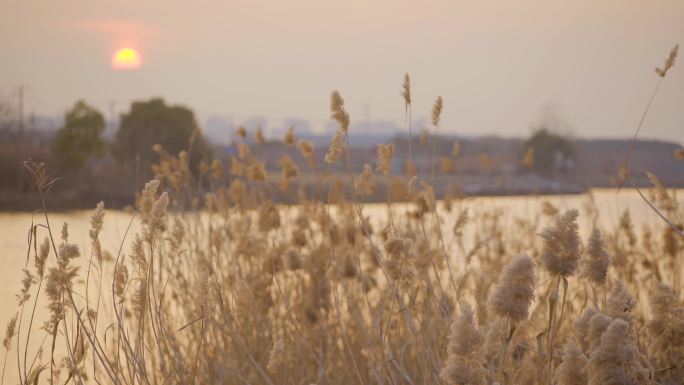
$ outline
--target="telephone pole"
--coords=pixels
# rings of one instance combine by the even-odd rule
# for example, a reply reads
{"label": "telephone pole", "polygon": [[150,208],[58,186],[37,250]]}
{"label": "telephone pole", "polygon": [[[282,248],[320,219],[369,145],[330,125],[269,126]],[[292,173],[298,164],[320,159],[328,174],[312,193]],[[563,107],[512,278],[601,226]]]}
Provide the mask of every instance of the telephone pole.
{"label": "telephone pole", "polygon": [[114,135],[116,132],[116,100],[113,99],[109,101],[109,129],[111,134]]}
{"label": "telephone pole", "polygon": [[19,113],[19,129],[20,133],[23,133],[24,129],[24,94],[25,86],[23,85],[19,85],[18,90]]}

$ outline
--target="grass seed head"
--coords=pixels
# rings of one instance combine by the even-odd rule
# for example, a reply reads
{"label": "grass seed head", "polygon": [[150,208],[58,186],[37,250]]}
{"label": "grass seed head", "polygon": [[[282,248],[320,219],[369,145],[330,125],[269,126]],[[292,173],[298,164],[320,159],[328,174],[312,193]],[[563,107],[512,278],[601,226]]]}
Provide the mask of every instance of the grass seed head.
{"label": "grass seed head", "polygon": [[578,226],[576,221],[579,214],[578,211],[573,209],[566,212],[565,214],[557,216],[553,225],[544,229],[540,235],[544,241],[544,246],[541,255],[541,260],[546,269],[553,275],[559,275],[565,277],[573,275],[580,261],[580,249],[581,243],[578,231]]}
{"label": "grass seed head", "polygon": [[516,257],[506,266],[498,283],[494,289],[490,298],[489,303],[494,313],[502,317],[507,317],[514,321],[521,321],[527,319],[529,312],[529,306],[532,301],[534,294],[535,276],[534,267],[535,265],[531,257],[525,255],[521,255]]}
{"label": "grass seed head", "polygon": [[671,50],[669,55],[664,64],[662,68],[656,68],[655,71],[660,78],[664,78],[669,70],[674,66],[677,55],[678,54],[679,44],[676,44]]}

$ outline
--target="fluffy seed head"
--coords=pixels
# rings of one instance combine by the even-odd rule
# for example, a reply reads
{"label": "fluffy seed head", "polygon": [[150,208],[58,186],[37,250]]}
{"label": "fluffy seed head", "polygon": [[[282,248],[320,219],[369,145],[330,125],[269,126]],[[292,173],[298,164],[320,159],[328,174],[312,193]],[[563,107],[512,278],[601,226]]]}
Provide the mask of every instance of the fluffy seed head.
{"label": "fluffy seed head", "polygon": [[248,176],[250,180],[255,181],[266,182],[267,174],[264,163],[255,161],[249,165],[248,170]]}
{"label": "fluffy seed head", "polygon": [[591,318],[589,322],[589,326],[587,338],[587,344],[588,352],[591,353],[598,345],[599,347],[601,337],[607,329],[610,324],[613,320],[613,318],[603,313],[597,312]]}
{"label": "fluffy seed head", "polygon": [[134,292],[131,301],[132,308],[137,320],[140,319],[144,314],[147,304],[148,297],[147,292],[147,282],[146,278],[142,278],[139,282],[137,287]]}
{"label": "fluffy seed head", "polygon": [[66,242],[68,239],[69,233],[68,229],[68,225],[65,221],[62,226],[61,233],[61,239]]}
{"label": "fluffy seed head", "polygon": [[17,320],[17,315],[15,314],[10,320],[7,325],[6,328],[6,332],[3,341],[3,347],[7,350],[9,350],[11,346],[11,342],[15,333],[16,324]]}
{"label": "fluffy seed head", "polygon": [[406,106],[408,107],[411,103],[410,81],[410,77],[408,73],[405,73],[403,80],[402,87],[402,92],[401,94],[405,101]]}
{"label": "fluffy seed head", "polygon": [[372,195],[374,191],[372,168],[367,162],[364,166],[364,171],[358,176],[354,182],[355,192],[360,195]]}
{"label": "fluffy seed head", "polygon": [[586,385],[587,381],[587,358],[582,351],[572,339],[569,339],[565,345],[562,357],[562,362],[557,369],[556,374],[556,380],[559,385]]}
{"label": "fluffy seed head", "polygon": [[646,324],[645,329],[647,333],[646,345],[650,354],[656,360],[656,367],[665,368],[671,368],[671,373],[662,373],[663,379],[672,378],[684,378],[684,307],[679,302],[674,291],[665,284],[658,283],[650,297],[652,318]]}
{"label": "fluffy seed head", "polygon": [[409,250],[412,242],[411,239],[405,238],[390,238],[384,243],[384,247],[389,257],[397,258],[400,254],[405,252]]}
{"label": "fluffy seed head", "polygon": [[283,155],[278,162],[280,166],[282,171],[282,175],[285,180],[290,180],[288,179],[296,178],[299,172],[298,168],[292,159],[289,155]]}
{"label": "fluffy seed head", "polygon": [[143,231],[146,241],[151,244],[158,233],[166,229],[166,222],[167,210],[169,202],[168,192],[163,192],[154,202],[149,212],[148,212],[143,215],[142,222],[145,226]]}
{"label": "fluffy seed head", "polygon": [[307,157],[311,156],[313,154],[314,150],[313,144],[309,141],[305,140],[300,140],[298,143],[298,148],[303,157]]}
{"label": "fluffy seed head", "polygon": [[540,235],[544,241],[544,246],[541,256],[541,260],[548,271],[554,275],[560,275],[565,277],[573,275],[579,263],[580,257],[580,238],[578,232],[578,226],[576,220],[578,216],[578,211],[573,209],[568,211],[564,214],[556,217],[554,225],[543,230]]}
{"label": "fluffy seed head", "polygon": [[286,145],[290,146],[294,146],[295,142],[295,139],[294,128],[292,125],[286,132],[283,140]]}
{"label": "fluffy seed head", "polygon": [[413,279],[415,272],[414,265],[415,257],[412,246],[413,242],[410,238],[401,238],[395,237],[387,240],[384,245],[387,256],[383,261],[383,266],[389,277],[404,287],[409,285]]}
{"label": "fluffy seed head", "polygon": [[625,320],[616,319],[611,322],[606,331],[601,337],[599,346],[591,353],[587,369],[589,385],[636,385],[648,383],[649,371],[642,366],[639,351],[634,341],[630,326]]}
{"label": "fluffy seed head", "polygon": [[138,203],[138,208],[143,215],[143,217],[147,216],[152,209],[156,200],[156,193],[158,188],[160,184],[159,180],[153,179],[145,184]]}
{"label": "fluffy seed head", "polygon": [[345,140],[345,135],[343,130],[340,129],[335,132],[325,157],[325,162],[330,164],[334,164],[344,152],[346,147]]}
{"label": "fluffy seed head", "polygon": [[533,298],[535,281],[534,264],[532,258],[526,255],[521,255],[514,258],[505,268],[500,279],[493,292],[489,300],[490,305],[493,311],[498,315],[502,317],[508,317],[514,321],[520,321],[525,320],[528,316],[529,306]]}
{"label": "fluffy seed head", "polygon": [[439,126],[441,113],[443,108],[443,104],[442,97],[438,96],[433,106],[431,119],[434,126]]}
{"label": "fluffy seed head", "polygon": [[102,227],[103,223],[104,213],[105,215],[104,208],[104,202],[100,201],[97,205],[95,210],[91,217],[91,229],[89,233],[91,239],[94,240],[98,237]]}
{"label": "fluffy seed head", "polygon": [[215,158],[212,162],[210,167],[211,171],[212,180],[215,182],[219,182],[223,180],[224,174],[224,167],[222,162]]}
{"label": "fluffy seed head", "polygon": [[679,45],[677,44],[672,48],[668,57],[665,61],[664,66],[661,68],[656,68],[655,71],[660,78],[664,78],[669,70],[670,69],[674,66],[675,62],[678,52]]}
{"label": "fluffy seed head", "polygon": [[582,276],[586,277],[594,284],[600,286],[605,284],[608,269],[611,259],[605,248],[605,243],[600,231],[596,228],[594,228],[589,239],[587,249],[587,258],[584,262]]}
{"label": "fluffy seed head", "polygon": [[620,318],[631,323],[634,317],[632,313],[636,306],[636,301],[629,292],[622,281],[618,280],[615,284],[608,296],[607,300],[606,313],[613,317]]}
{"label": "fluffy seed head", "polygon": [[475,314],[472,308],[468,303],[464,303],[460,309],[459,315],[452,322],[447,349],[448,355],[458,355],[463,356],[476,354],[484,341],[483,333],[477,327],[475,320]]}
{"label": "fluffy seed head", "polygon": [[432,187],[424,181],[420,181],[421,191],[417,195],[415,200],[418,210],[421,215],[431,211],[435,208],[435,202],[434,191]]}
{"label": "fluffy seed head", "polygon": [[316,167],[316,159],[315,155],[314,146],[312,142],[305,140],[300,140],[297,145],[297,147],[301,154],[307,161],[308,165],[311,167]]}
{"label": "fluffy seed head", "polygon": [[39,253],[36,258],[35,261],[36,270],[40,279],[44,276],[46,262],[50,251],[50,241],[48,237],[45,237],[40,247]]}
{"label": "fluffy seed head", "polygon": [[125,258],[122,258],[121,262],[117,267],[115,273],[115,293],[119,304],[123,303],[125,295],[125,291],[129,276],[127,267],[125,263]]}
{"label": "fluffy seed head", "polygon": [[240,138],[245,139],[246,139],[247,135],[247,132],[245,128],[246,127],[240,126],[236,129],[236,133]]}
{"label": "fluffy seed head", "polygon": [[20,292],[16,297],[18,301],[18,305],[21,306],[30,299],[30,289],[34,282],[35,284],[35,279],[32,274],[28,269],[23,269],[24,277],[22,280],[22,288]]}
{"label": "fluffy seed head", "polygon": [[582,348],[587,353],[589,344],[589,336],[590,322],[593,316],[597,314],[598,310],[593,307],[587,307],[582,314],[582,315],[573,322],[573,333],[576,339],[579,343]]}
{"label": "fluffy seed head", "polygon": [[381,172],[386,175],[390,175],[392,168],[392,162],[393,152],[394,148],[392,143],[388,144],[379,144],[377,150],[378,158],[376,167],[376,171]]}
{"label": "fluffy seed head", "polygon": [[346,111],[344,107],[344,101],[337,90],[334,90],[331,95],[331,101],[330,105],[331,111],[331,118],[336,121],[339,125],[340,129],[346,134],[348,132],[349,122],[349,115]]}
{"label": "fluffy seed head", "polygon": [[453,321],[448,338],[447,352],[448,356],[444,366],[440,373],[440,377],[445,383],[452,384],[485,385],[487,383],[486,378],[486,370],[483,364],[483,347],[484,337],[482,332],[478,329],[474,319],[474,312],[467,303],[461,306],[461,310],[459,316]]}

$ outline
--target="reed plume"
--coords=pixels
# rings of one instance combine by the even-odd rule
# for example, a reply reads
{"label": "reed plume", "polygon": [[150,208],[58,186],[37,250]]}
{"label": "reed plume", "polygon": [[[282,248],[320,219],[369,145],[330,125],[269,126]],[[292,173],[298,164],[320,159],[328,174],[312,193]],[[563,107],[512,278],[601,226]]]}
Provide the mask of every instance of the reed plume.
{"label": "reed plume", "polygon": [[331,100],[330,104],[331,114],[331,118],[337,122],[340,128],[345,135],[347,134],[349,126],[349,115],[346,111],[344,105],[344,101],[337,90],[336,90],[331,93]]}
{"label": "reed plume", "polygon": [[378,159],[377,160],[376,171],[381,172],[386,175],[390,174],[392,170],[392,160],[394,148],[392,143],[388,144],[379,144],[377,148]]}
{"label": "reed plume", "polygon": [[441,96],[438,96],[433,106],[431,117],[432,124],[435,126],[439,126],[440,120],[441,115],[443,107],[443,101]]}
{"label": "reed plume", "polygon": [[605,285],[608,269],[610,265],[611,259],[606,249],[605,242],[599,230],[594,227],[588,242],[586,253],[588,258],[584,260],[583,265],[582,275],[590,280],[594,285],[601,286]]}
{"label": "reed plume", "polygon": [[587,351],[589,354],[595,350],[599,345],[601,341],[601,337],[607,329],[613,320],[613,317],[610,316],[603,313],[598,312],[592,316],[589,322],[589,327],[587,337]]}
{"label": "reed plume", "polygon": [[614,319],[600,338],[600,345],[591,353],[587,367],[588,385],[648,385],[649,370],[641,365],[640,354],[636,345],[629,324],[621,319]]}
{"label": "reed plume", "polygon": [[293,126],[290,126],[286,132],[284,136],[283,143],[289,146],[294,146],[296,142],[296,140]]}
{"label": "reed plume", "polygon": [[459,315],[453,320],[448,338],[447,353],[447,358],[440,373],[440,377],[446,384],[467,385],[483,385],[487,384],[486,370],[484,366],[483,351],[484,336],[475,323],[474,313],[469,304],[464,303],[461,307]]}
{"label": "reed plume", "polygon": [[553,226],[545,228],[540,235],[544,241],[544,246],[540,258],[545,268],[553,275],[557,275],[565,277],[573,275],[580,261],[580,247],[581,243],[578,232],[578,227],[576,220],[579,214],[577,210],[569,210],[565,214],[557,216]]}
{"label": "reed plume", "polygon": [[368,164],[364,164],[364,171],[356,179],[354,183],[354,187],[357,194],[362,195],[372,195],[375,189],[373,184],[373,180],[372,167]]}
{"label": "reed plume", "polygon": [[17,315],[15,314],[10,320],[6,326],[6,330],[5,335],[3,341],[3,346],[5,349],[5,356],[3,364],[2,375],[0,378],[0,382],[4,383],[5,371],[7,363],[7,360],[9,356],[9,351],[11,347],[11,343],[14,336],[17,323]]}
{"label": "reed plume", "polygon": [[512,259],[503,271],[498,283],[494,289],[489,299],[489,303],[494,313],[502,317],[509,318],[514,322],[518,322],[527,319],[529,312],[529,306],[532,301],[534,295],[535,275],[534,269],[535,265],[531,257],[523,254]]}
{"label": "reed plume", "polygon": [[407,110],[411,104],[411,98],[410,81],[410,77],[408,73],[405,73],[404,76],[402,86],[402,90],[401,94],[405,102],[406,106]]}
{"label": "reed plume", "polygon": [[573,323],[573,332],[575,339],[580,345],[584,352],[588,352],[590,339],[589,340],[590,327],[590,323],[594,315],[600,312],[596,308],[592,307],[587,307],[584,311]]}
{"label": "reed plume", "polygon": [[645,329],[648,335],[646,343],[649,353],[654,359],[657,368],[665,369],[658,374],[658,379],[663,383],[675,383],[672,379],[684,379],[684,307],[678,299],[672,289],[664,284],[658,283],[652,292],[650,299],[652,318],[646,322]]}
{"label": "reed plume", "polygon": [[3,339],[3,346],[6,350],[10,350],[12,340],[15,334],[16,327],[17,321],[17,315],[14,315],[7,324],[6,327],[5,335]]}
{"label": "reed plume", "polygon": [[671,50],[669,55],[664,64],[662,68],[656,68],[655,71],[659,77],[664,78],[669,70],[674,66],[677,55],[678,54],[679,44],[676,44]]}
{"label": "reed plume", "polygon": [[619,279],[614,285],[608,296],[607,300],[606,313],[612,317],[623,319],[631,324],[634,319],[633,311],[636,306],[636,302],[633,296],[629,292],[624,283]]}
{"label": "reed plume", "polygon": [[344,154],[346,147],[344,132],[341,130],[337,130],[334,135],[330,144],[327,152],[325,156],[325,162],[331,164],[336,163],[339,158]]}
{"label": "reed plume", "polygon": [[236,130],[236,134],[242,139],[246,139],[247,137],[247,131],[244,126],[239,126]]}
{"label": "reed plume", "polygon": [[587,364],[588,360],[582,351],[572,339],[569,339],[565,345],[562,358],[562,362],[557,369],[556,374],[556,380],[559,385],[587,385]]}

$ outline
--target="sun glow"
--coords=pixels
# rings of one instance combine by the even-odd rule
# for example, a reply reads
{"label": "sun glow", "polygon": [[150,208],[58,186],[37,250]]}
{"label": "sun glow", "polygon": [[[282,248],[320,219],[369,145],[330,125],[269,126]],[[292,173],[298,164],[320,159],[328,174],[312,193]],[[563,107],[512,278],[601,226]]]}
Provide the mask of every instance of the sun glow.
{"label": "sun glow", "polygon": [[142,64],[141,58],[139,54],[135,49],[129,48],[123,48],[116,51],[112,58],[112,69],[116,71],[120,71],[135,70],[140,68]]}

